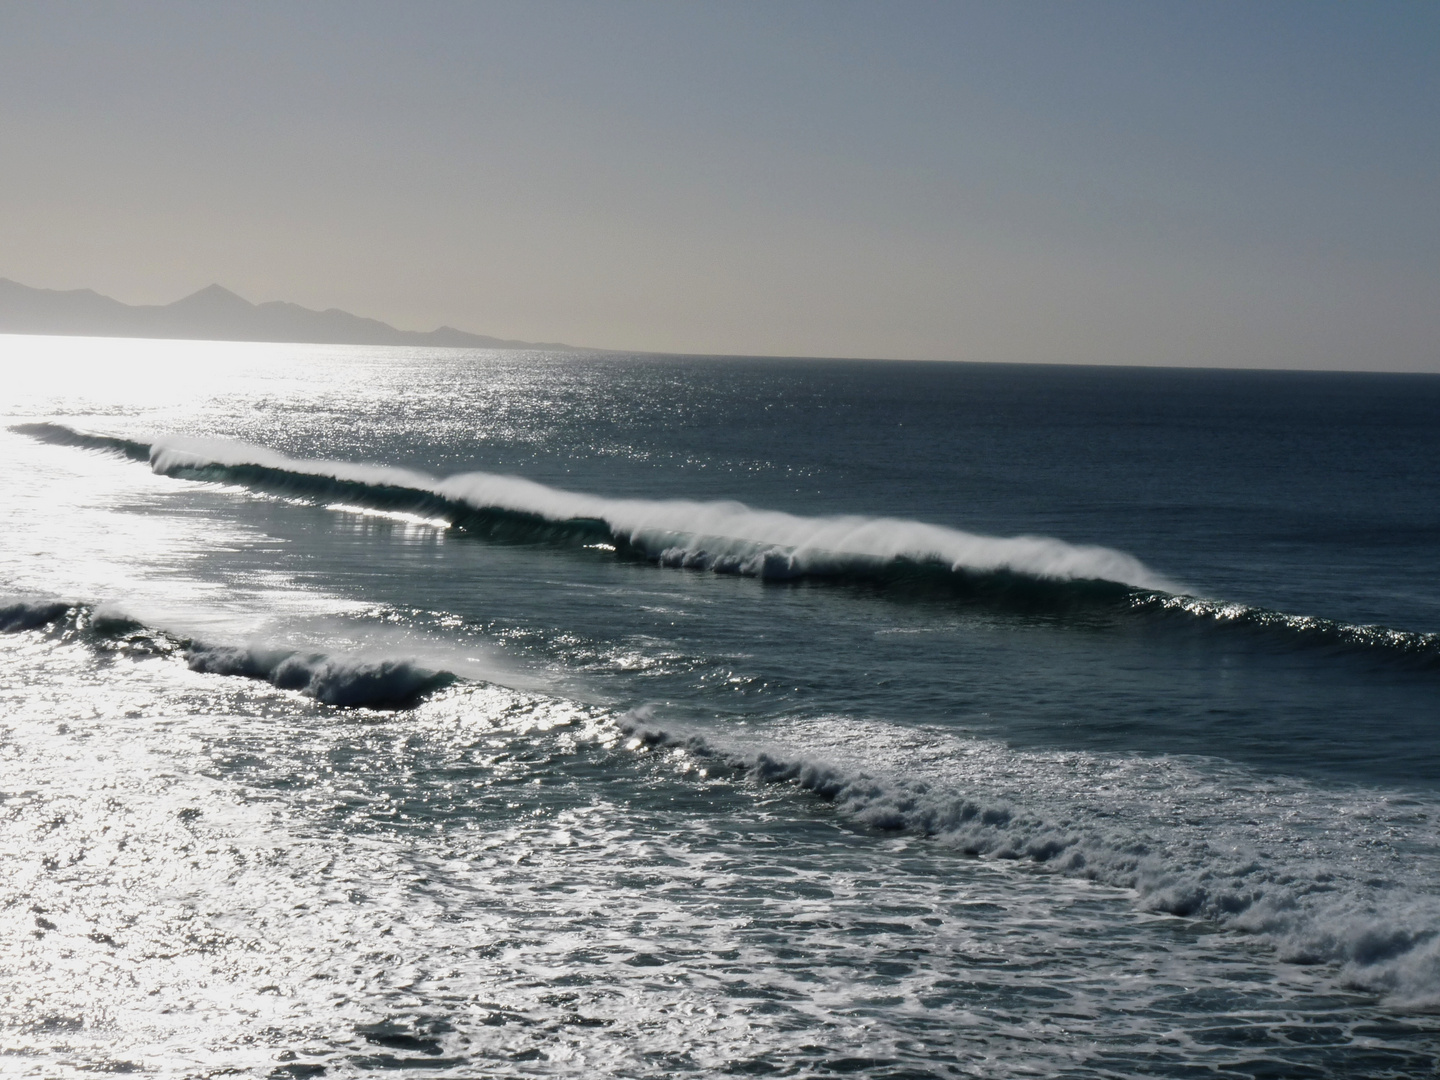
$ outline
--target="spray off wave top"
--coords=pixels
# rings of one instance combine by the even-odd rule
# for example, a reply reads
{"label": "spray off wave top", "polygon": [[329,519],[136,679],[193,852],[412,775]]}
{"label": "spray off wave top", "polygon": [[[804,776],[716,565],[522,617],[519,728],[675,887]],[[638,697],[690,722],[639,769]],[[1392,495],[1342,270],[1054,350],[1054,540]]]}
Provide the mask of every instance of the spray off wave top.
{"label": "spray off wave top", "polygon": [[149,464],[156,473],[177,478],[222,483],[323,504],[372,509],[453,527],[482,539],[612,549],[619,555],[659,564],[776,581],[818,579],[845,582],[907,583],[935,593],[1029,609],[1065,611],[1075,606],[1162,623],[1177,619],[1225,634],[1245,634],[1286,647],[1317,648],[1430,669],[1440,667],[1440,634],[1340,622],[1196,596],[1123,551],[1037,536],[993,537],[911,520],[853,515],[807,516],[752,508],[739,502],[611,498],[554,488],[519,477],[474,471],[441,478],[410,469],[318,459],[296,459],[265,447],[224,439],[168,437],[149,442],[86,432],[56,423],[29,423],[11,429],[42,441],[103,451]]}
{"label": "spray off wave top", "polygon": [[236,483],[257,489],[414,513],[484,535],[607,541],[618,549],[661,563],[771,579],[863,575],[900,562],[972,574],[1007,574],[1045,580],[1104,582],[1141,590],[1176,592],[1178,587],[1123,551],[1036,536],[992,537],[910,520],[852,515],[813,517],[751,508],[739,502],[610,498],[559,489],[514,476],[473,472],[441,478],[408,469],[315,459],[295,459],[264,447],[229,440],[171,437],[150,444],[46,424],[24,424],[13,429],[41,440],[108,451],[148,462],[156,473],[181,478]]}

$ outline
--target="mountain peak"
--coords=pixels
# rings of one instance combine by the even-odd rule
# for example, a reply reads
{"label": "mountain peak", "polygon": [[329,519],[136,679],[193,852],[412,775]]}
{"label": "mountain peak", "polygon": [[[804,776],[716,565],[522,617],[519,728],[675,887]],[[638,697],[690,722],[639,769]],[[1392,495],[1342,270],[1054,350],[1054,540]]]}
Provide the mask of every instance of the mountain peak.
{"label": "mountain peak", "polygon": [[214,283],[166,306],[173,309],[182,307],[189,308],[202,306],[208,308],[248,309],[254,306],[248,301],[220,285]]}
{"label": "mountain peak", "polygon": [[49,334],[348,344],[430,346],[465,348],[572,348],[558,343],[538,345],[477,335],[446,327],[430,332],[406,331],[334,308],[321,312],[279,300],[257,305],[214,283],[170,304],[159,306],[130,306],[88,290],[57,291],[32,288],[0,277],[0,333]]}

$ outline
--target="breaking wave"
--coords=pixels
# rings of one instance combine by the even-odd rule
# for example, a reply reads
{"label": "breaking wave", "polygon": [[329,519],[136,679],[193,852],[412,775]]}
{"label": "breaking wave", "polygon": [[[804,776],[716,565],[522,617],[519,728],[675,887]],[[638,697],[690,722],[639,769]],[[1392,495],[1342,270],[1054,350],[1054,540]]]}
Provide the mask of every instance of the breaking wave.
{"label": "breaking wave", "polygon": [[453,683],[456,677],[452,673],[432,671],[406,660],[381,659],[377,660],[294,651],[228,647],[190,648],[187,653],[188,666],[195,671],[263,680],[280,689],[294,690],[330,706],[399,709],[412,707],[432,693]]}
{"label": "breaking wave", "polygon": [[435,692],[454,683],[458,677],[451,672],[431,669],[411,660],[331,654],[284,648],[208,645],[144,625],[127,617],[85,604],[56,600],[14,599],[0,604],[0,633],[51,628],[64,637],[81,640],[102,650],[141,656],[180,656],[192,671],[260,680],[283,690],[296,691],[329,706],[389,710],[411,708]]}
{"label": "breaking wave", "polygon": [[615,499],[553,488],[518,477],[476,472],[439,478],[414,470],[325,460],[295,459],[270,449],[230,440],[167,438],[151,443],[80,431],[57,423],[28,423],[10,429],[47,442],[95,449],[146,462],[158,474],[184,479],[225,483],[321,504],[368,508],[457,529],[488,540],[613,549],[618,557],[641,559],[660,565],[782,581],[817,579],[880,586],[1028,610],[1091,610],[1109,616],[1165,620],[1180,616],[1191,624],[1232,633],[1239,628],[1292,646],[1313,647],[1400,659],[1424,667],[1440,667],[1440,634],[1348,624],[1193,596],[1122,551],[1036,536],[992,537],[916,521],[858,516],[807,517],[722,501]]}
{"label": "breaking wave", "polygon": [[778,580],[809,578],[873,578],[899,568],[921,568],[974,576],[1014,576],[1057,582],[1097,582],[1129,588],[1175,590],[1175,586],[1126,553],[1098,546],[1079,546],[1043,536],[991,537],[909,520],[855,516],[810,517],[753,509],[739,502],[615,499],[557,489],[518,477],[476,472],[441,478],[406,469],[322,460],[296,460],[266,448],[225,440],[166,438],[144,448],[135,441],[85,433],[57,424],[27,424],[13,429],[46,441],[93,448],[148,460],[155,473],[181,478],[237,484],[261,491],[403,512],[437,520],[488,538],[608,543],[622,553],[665,565]]}
{"label": "breaking wave", "polygon": [[1236,841],[1234,834],[1201,831],[1167,835],[1161,810],[1150,830],[1113,806],[1099,816],[1073,805],[1054,817],[1025,810],[1000,797],[965,794],[949,782],[882,775],[860,768],[833,765],[797,749],[724,749],[702,734],[667,728],[647,706],[620,717],[618,727],[634,746],[674,748],[705,764],[709,776],[731,774],[757,783],[788,784],[825,800],[848,820],[866,828],[923,836],[977,858],[1023,862],[1054,872],[1134,891],[1141,910],[1206,921],[1267,940],[1286,963],[1336,965],[1343,985],[1386,995],[1395,1004],[1427,1010],[1440,1009],[1440,896],[1361,873],[1354,877],[1328,860],[1296,860]]}
{"label": "breaking wave", "polygon": [[62,601],[36,601],[14,600],[0,604],[0,632],[12,633],[39,628],[50,625],[65,617],[71,609],[71,605]]}
{"label": "breaking wave", "polygon": [[[1132,890],[1143,910],[1202,920],[1265,939],[1287,962],[1336,965],[1342,983],[1386,995],[1404,1007],[1440,1008],[1440,900],[1357,865],[1333,858],[1297,859],[1238,842],[1233,831],[1177,830],[1166,820],[1176,795],[1167,788],[1165,810],[1128,813],[1125,806],[1088,807],[1071,780],[1036,777],[1021,787],[1061,798],[1061,806],[1035,811],[994,793],[984,759],[967,768],[947,753],[941,776],[884,774],[864,765],[833,763],[823,750],[737,747],[661,721],[647,708],[615,718],[615,728],[638,746],[673,748],[691,756],[713,775],[729,774],[758,783],[789,786],[827,801],[848,820],[864,828],[922,836],[977,858],[1027,863],[1047,871]],[[25,598],[0,601],[0,629],[11,632],[43,630],[105,650],[143,656],[170,656],[198,672],[255,679],[342,708],[399,709],[414,706],[458,678],[408,660],[368,658],[289,649],[208,645],[176,636],[90,605],[48,598]],[[861,738],[860,759],[884,757]],[[1334,811],[1337,823],[1354,819],[1353,807]],[[1226,801],[1227,820],[1245,814]]]}
{"label": "breaking wave", "polygon": [[1199,621],[1205,625],[1243,630],[1284,643],[1368,655],[1385,655],[1417,663],[1424,668],[1440,667],[1440,633],[1423,633],[1376,625],[1354,625],[1316,616],[1296,615],[1248,605],[1210,600],[1194,596],[1149,593],[1133,595],[1129,602],[1133,611],[1152,616],[1178,616]]}

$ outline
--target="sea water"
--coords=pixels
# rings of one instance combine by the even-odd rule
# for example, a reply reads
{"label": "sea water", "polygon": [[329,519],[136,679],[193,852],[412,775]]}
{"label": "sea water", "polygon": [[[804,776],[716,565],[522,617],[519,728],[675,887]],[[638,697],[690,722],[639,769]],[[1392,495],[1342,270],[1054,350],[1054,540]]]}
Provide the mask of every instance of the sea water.
{"label": "sea water", "polygon": [[158,1076],[579,1075],[1410,1077],[1434,1072],[1440,1051],[1440,377],[753,359],[0,337],[0,501],[0,1073],[44,1077],[126,1071]]}

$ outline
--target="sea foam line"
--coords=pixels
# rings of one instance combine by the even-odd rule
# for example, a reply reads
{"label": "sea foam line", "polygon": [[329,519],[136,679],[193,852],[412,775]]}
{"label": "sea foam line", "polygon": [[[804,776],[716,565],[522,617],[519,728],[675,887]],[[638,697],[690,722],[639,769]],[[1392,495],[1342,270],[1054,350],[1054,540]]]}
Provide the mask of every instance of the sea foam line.
{"label": "sea foam line", "polygon": [[[1342,983],[1384,994],[1397,1005],[1425,1009],[1440,1008],[1440,897],[1346,878],[1344,865],[1298,863],[1237,849],[1228,838],[1180,837],[1112,812],[1101,822],[1084,812],[1038,813],[981,790],[966,794],[953,780],[888,774],[834,762],[803,748],[719,744],[714,736],[664,723],[647,707],[602,721],[635,749],[667,747],[706,765],[711,775],[733,774],[755,783],[785,785],[827,801],[843,816],[863,828],[922,836],[977,858],[1029,864],[1050,872],[1133,890],[1140,908],[1213,923],[1268,940],[1283,961],[1336,965]],[[345,656],[281,648],[206,646],[82,604],[47,598],[13,598],[0,603],[0,631],[21,632],[51,628],[101,647],[182,659],[196,672],[251,678],[340,707],[405,708],[462,679],[406,659]]]}
{"label": "sea foam line", "polygon": [[616,718],[616,727],[632,749],[670,748],[706,765],[708,775],[734,774],[755,783],[790,785],[832,804],[843,817],[865,828],[919,835],[976,858],[1014,862],[1133,891],[1139,909],[1209,922],[1265,940],[1286,963],[1335,965],[1341,984],[1382,994],[1395,1005],[1428,1011],[1440,1010],[1440,896],[1347,875],[1345,866],[1270,856],[1229,836],[1175,835],[1113,811],[1103,821],[1067,810],[1060,818],[1030,811],[1005,799],[958,789],[955,783],[834,764],[801,748],[720,745],[710,735],[660,722],[651,708],[643,707]]}

